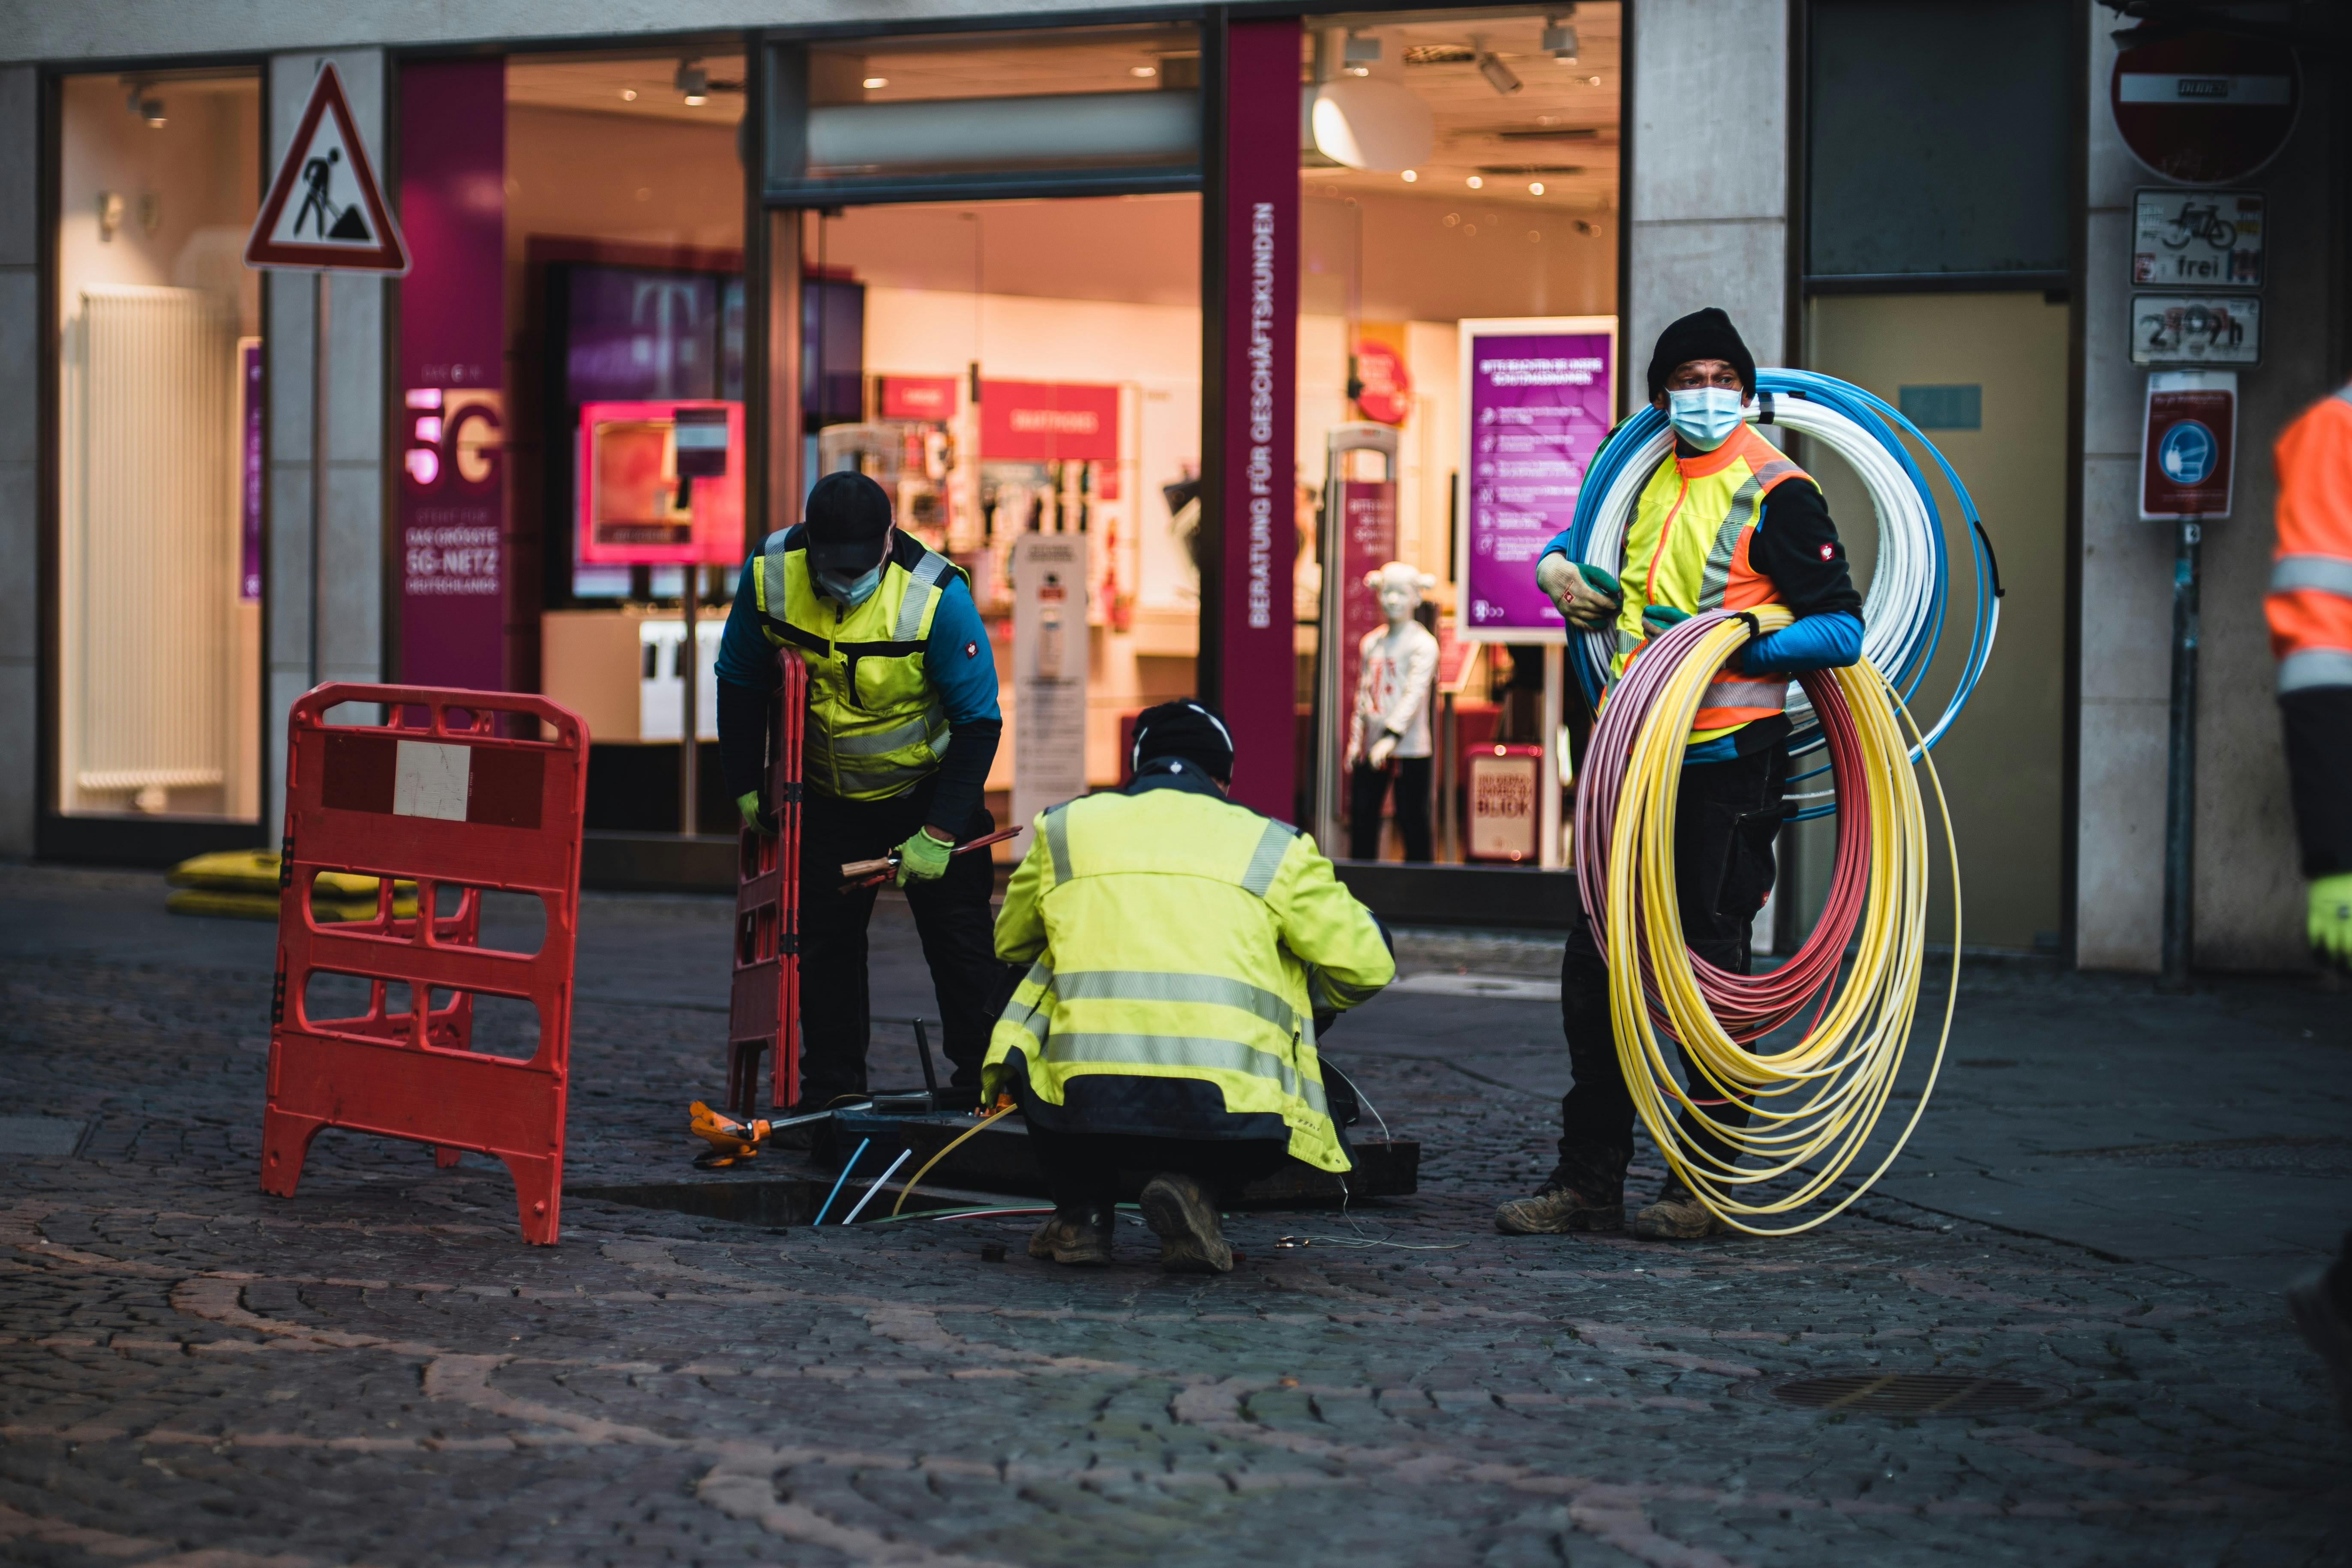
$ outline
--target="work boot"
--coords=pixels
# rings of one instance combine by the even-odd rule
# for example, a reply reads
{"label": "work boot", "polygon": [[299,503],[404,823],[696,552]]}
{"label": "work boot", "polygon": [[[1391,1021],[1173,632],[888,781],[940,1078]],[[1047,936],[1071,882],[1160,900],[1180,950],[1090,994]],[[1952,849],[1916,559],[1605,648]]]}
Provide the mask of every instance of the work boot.
{"label": "work boot", "polygon": [[1076,1266],[1106,1266],[1112,1261],[1113,1213],[1108,1205],[1098,1208],[1059,1208],[1040,1226],[1027,1243],[1030,1257]]}
{"label": "work boot", "polygon": [[1626,1227],[1637,1238],[1654,1240],[1691,1240],[1731,1232],[1732,1226],[1700,1202],[1682,1182],[1670,1176],[1656,1202],[1639,1210]]}
{"label": "work boot", "polygon": [[1140,1192],[1140,1206],[1147,1223],[1161,1240],[1160,1265],[1167,1272],[1223,1273],[1233,1270],[1233,1251],[1223,1237],[1216,1207],[1199,1182],[1188,1174],[1164,1172],[1152,1178]]}
{"label": "work boot", "polygon": [[1509,1235],[1548,1235],[1620,1230],[1623,1225],[1622,1197],[1603,1204],[1588,1198],[1575,1189],[1554,1183],[1549,1184],[1533,1196],[1507,1201],[1498,1205],[1494,1218],[1496,1230]]}

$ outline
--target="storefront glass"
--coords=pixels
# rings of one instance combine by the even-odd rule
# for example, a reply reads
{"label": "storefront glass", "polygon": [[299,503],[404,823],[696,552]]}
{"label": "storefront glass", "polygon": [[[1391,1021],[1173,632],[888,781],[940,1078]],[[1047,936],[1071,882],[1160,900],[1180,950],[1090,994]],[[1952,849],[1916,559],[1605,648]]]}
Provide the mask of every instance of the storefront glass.
{"label": "storefront glass", "polygon": [[[1559,341],[1599,400],[1583,458],[1613,415],[1614,364],[1607,342],[1617,298],[1620,6],[1590,3],[1559,18],[1530,13],[1389,20],[1378,13],[1307,18],[1303,52],[1308,145],[1303,151],[1297,489],[1301,545],[1295,583],[1302,742],[1297,810],[1334,854],[1399,859],[1429,820],[1430,858],[1541,864],[1535,765],[1543,750],[1541,647],[1457,639],[1464,564],[1531,572],[1533,548],[1568,520],[1581,464],[1563,451],[1499,452],[1477,442],[1464,378],[1464,342],[1501,320],[1517,334]],[[1436,638],[1436,658],[1401,658],[1425,638],[1390,632],[1370,573],[1393,562],[1423,602],[1408,615]],[[1410,677],[1416,719],[1378,771],[1362,764],[1397,700],[1394,681]]]}
{"label": "storefront glass", "polygon": [[68,77],[62,82],[57,314],[60,337],[57,804],[60,812],[253,819],[258,816],[262,535],[261,345],[258,278],[240,259],[259,195],[259,80],[251,74]]}

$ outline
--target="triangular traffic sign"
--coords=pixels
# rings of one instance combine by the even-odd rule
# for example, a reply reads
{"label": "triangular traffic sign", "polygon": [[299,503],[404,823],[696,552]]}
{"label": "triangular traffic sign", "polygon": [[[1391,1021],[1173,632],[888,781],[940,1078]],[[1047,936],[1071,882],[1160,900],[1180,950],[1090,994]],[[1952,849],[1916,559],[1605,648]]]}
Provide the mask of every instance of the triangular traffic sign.
{"label": "triangular traffic sign", "polygon": [[308,103],[252,230],[244,259],[252,268],[361,271],[402,275],[410,270],[409,252],[382,195],[352,119],[335,66],[328,61],[320,70]]}

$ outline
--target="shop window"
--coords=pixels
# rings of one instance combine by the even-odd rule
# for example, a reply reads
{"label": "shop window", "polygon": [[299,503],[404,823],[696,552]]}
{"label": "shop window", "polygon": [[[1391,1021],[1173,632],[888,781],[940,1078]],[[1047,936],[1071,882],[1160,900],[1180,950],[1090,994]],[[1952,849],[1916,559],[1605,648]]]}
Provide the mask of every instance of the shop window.
{"label": "shop window", "polygon": [[258,198],[260,107],[257,77],[173,73],[153,79],[109,74],[69,77],[62,83],[57,311],[59,327],[58,807],[69,814],[129,813],[252,820],[258,816],[262,479],[260,291],[241,257]]}
{"label": "shop window", "polygon": [[776,47],[772,56],[774,89],[767,177],[771,195],[818,202],[845,194],[949,179],[968,192],[975,180],[1013,188],[1045,176],[1062,185],[1091,176],[1122,189],[1181,189],[1197,184],[1200,154],[1199,38],[1197,28],[1145,25],[1036,33],[988,33]]}
{"label": "shop window", "polygon": [[[1301,734],[1299,816],[1339,857],[1541,859],[1531,828],[1509,853],[1474,811],[1467,752],[1492,741],[1524,747],[1528,770],[1539,752],[1536,703],[1493,700],[1493,671],[1542,668],[1539,647],[1514,660],[1493,627],[1460,620],[1476,579],[1493,574],[1528,590],[1515,608],[1529,643],[1558,639],[1559,623],[1531,588],[1532,551],[1569,521],[1582,468],[1614,415],[1622,15],[1615,4],[1584,4],[1554,13],[1371,13],[1307,17],[1302,42],[1302,178],[1296,492],[1299,545],[1293,590]],[[1439,663],[1408,740],[1368,789],[1368,732],[1356,722],[1360,694],[1377,704],[1383,663],[1365,683],[1366,648],[1390,624],[1369,574],[1392,562],[1424,586],[1412,619],[1438,639]],[[1524,451],[1478,442],[1463,346],[1506,321],[1580,381],[1529,392],[1545,408]]]}

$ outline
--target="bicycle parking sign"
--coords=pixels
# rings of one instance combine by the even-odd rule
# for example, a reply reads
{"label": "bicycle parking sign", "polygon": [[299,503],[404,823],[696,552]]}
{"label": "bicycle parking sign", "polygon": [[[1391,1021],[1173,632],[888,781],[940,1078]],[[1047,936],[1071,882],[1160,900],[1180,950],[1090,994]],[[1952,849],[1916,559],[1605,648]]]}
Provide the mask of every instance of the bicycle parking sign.
{"label": "bicycle parking sign", "polygon": [[2143,187],[2135,193],[2133,284],[2199,288],[2258,288],[2263,284],[2265,247],[2265,202],[2263,193],[2252,191],[2215,192]]}

